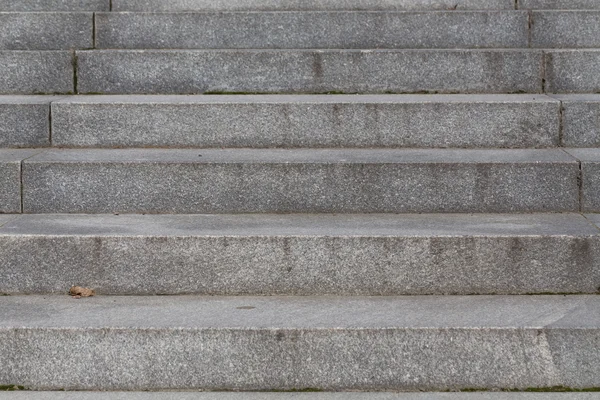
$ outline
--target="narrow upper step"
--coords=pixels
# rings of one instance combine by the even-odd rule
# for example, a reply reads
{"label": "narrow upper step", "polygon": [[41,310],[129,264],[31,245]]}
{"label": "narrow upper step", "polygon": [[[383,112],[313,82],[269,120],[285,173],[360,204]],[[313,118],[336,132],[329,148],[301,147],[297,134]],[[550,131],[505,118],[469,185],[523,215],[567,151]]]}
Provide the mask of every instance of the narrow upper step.
{"label": "narrow upper step", "polygon": [[387,11],[402,10],[444,10],[485,9],[514,9],[514,0],[290,0],[286,1],[276,0],[173,0],[166,1],[161,0],[112,0],[112,11],[263,11],[267,10],[286,11],[309,10],[383,10]]}
{"label": "narrow upper step", "polygon": [[96,15],[96,44],[97,48],[150,49],[252,49],[269,48],[308,49],[433,48],[507,48],[528,47],[528,15],[526,11],[496,11],[474,12],[470,11],[426,12],[303,12],[296,12],[142,13],[100,13]]}
{"label": "narrow upper step", "polygon": [[175,213],[314,212],[498,212],[577,211],[579,207],[579,163],[561,150],[492,150],[340,149],[336,150],[304,149],[293,150],[237,149],[169,150],[157,149],[95,150],[49,150],[23,161],[23,210],[28,213],[84,212]]}
{"label": "narrow upper step", "polygon": [[109,215],[0,215],[0,277],[0,294],[64,294],[72,285],[94,288],[98,294],[136,295],[175,294],[234,295],[367,295],[595,293],[600,289],[600,217],[596,215],[583,216],[578,214],[476,215],[453,214],[357,215]]}
{"label": "narrow upper step", "polygon": [[[555,147],[559,144],[560,102],[544,95],[299,95],[141,96],[106,95],[66,97],[52,100],[52,145],[64,147],[341,147],[476,147],[499,148]],[[42,130],[32,130],[29,137],[9,125],[4,139],[0,124],[0,143],[28,143],[33,146],[44,143]],[[41,119],[40,126],[48,123],[40,105],[39,115],[23,115],[27,109],[16,106],[5,111],[16,117],[20,111],[23,119]],[[596,119],[580,118],[568,120],[568,128],[575,130],[581,125],[596,124]],[[11,96],[0,97],[0,114],[2,98],[9,103]]]}
{"label": "narrow upper step", "polygon": [[95,297],[77,300],[64,296],[0,296],[0,359],[4,360],[0,373],[0,385],[20,385],[35,389],[96,390],[158,390],[162,389],[251,390],[322,389],[333,390],[424,390],[520,388],[563,386],[575,388],[600,387],[600,296],[514,296],[310,297]]}

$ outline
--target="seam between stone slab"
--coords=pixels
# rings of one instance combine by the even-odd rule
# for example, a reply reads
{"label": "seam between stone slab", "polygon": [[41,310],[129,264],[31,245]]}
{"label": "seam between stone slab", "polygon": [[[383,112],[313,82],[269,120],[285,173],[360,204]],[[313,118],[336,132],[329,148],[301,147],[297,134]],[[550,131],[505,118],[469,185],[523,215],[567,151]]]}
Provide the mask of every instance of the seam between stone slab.
{"label": "seam between stone slab", "polygon": [[579,213],[584,213],[583,206],[583,174],[582,163],[581,159],[572,154],[568,151],[568,148],[562,147],[559,149],[570,156],[578,163],[579,171],[577,180],[579,192],[578,196],[579,196],[578,202],[579,204]]}
{"label": "seam between stone slab", "polygon": [[20,186],[20,213],[23,214],[24,212],[24,169],[25,161],[42,153],[48,150],[49,149],[43,149],[35,153],[22,159],[21,160],[19,164]]}

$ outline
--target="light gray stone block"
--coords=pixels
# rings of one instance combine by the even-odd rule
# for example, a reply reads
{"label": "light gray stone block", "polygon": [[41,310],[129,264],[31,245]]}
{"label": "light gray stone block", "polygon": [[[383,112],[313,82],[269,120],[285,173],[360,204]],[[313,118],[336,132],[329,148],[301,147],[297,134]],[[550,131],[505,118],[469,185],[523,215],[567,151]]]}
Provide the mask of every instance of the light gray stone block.
{"label": "light gray stone block", "polygon": [[56,97],[46,96],[0,96],[0,146],[5,147],[40,147],[49,146],[50,142],[50,102]]}
{"label": "light gray stone block", "polygon": [[600,149],[596,148],[589,148],[585,149],[566,149],[568,153],[577,158],[581,163],[582,176],[581,189],[581,210],[588,212],[600,212]]}
{"label": "light gray stone block", "polygon": [[0,94],[43,94],[70,93],[74,92],[73,56],[71,51],[16,51],[0,50]]}
{"label": "light gray stone block", "polygon": [[52,103],[53,144],[62,147],[294,147],[468,147],[501,148],[553,147],[558,144],[560,102],[543,95],[305,95],[138,96],[108,95],[67,97]]}
{"label": "light gray stone block", "polygon": [[110,0],[0,0],[0,11],[18,12],[45,11],[108,11],[109,9]]}
{"label": "light gray stone block", "polygon": [[119,49],[322,49],[421,48],[509,48],[528,47],[528,15],[526,11],[501,11],[463,12],[459,11],[437,12],[321,12],[291,12],[137,13],[96,13],[96,48]]}
{"label": "light gray stone block", "polygon": [[533,11],[531,15],[531,43],[532,47],[541,48],[595,48],[600,47],[600,11]]}
{"label": "light gray stone block", "polygon": [[600,50],[596,49],[586,49],[584,50],[550,50],[545,52],[545,90],[549,93],[593,93],[600,92]]}
{"label": "light gray stone block", "polygon": [[338,92],[357,93],[376,93],[389,92],[492,93],[541,92],[542,52],[527,50],[105,50],[101,51],[78,51],[78,80],[80,93],[130,94],[169,93],[189,94],[210,92],[307,93]]}
{"label": "light gray stone block", "polygon": [[212,149],[194,150],[130,149],[126,150],[49,150],[27,161],[24,166],[24,210],[29,213],[43,212],[94,213],[112,212],[147,213],[339,212],[343,213],[372,212],[501,212],[578,211],[578,162],[560,150],[357,150],[306,150]]}
{"label": "light gray stone block", "polygon": [[452,390],[468,388],[520,388],[562,386],[574,388],[600,387],[600,296],[465,296],[355,297],[206,297],[183,296],[163,297],[99,297],[77,300],[64,296],[5,296],[0,298],[0,354],[4,367],[0,371],[0,384],[17,384],[36,389],[119,390],[201,389],[212,390],[278,390],[312,388],[330,390]]}
{"label": "light gray stone block", "polygon": [[39,12],[0,12],[0,49],[17,50],[51,50],[93,48],[93,13]]}
{"label": "light gray stone block", "polygon": [[596,0],[518,0],[518,9],[559,9],[563,10],[586,9],[600,9],[600,3]]}
{"label": "light gray stone block", "polygon": [[568,94],[566,95],[553,95],[552,97],[561,101],[562,107],[562,142],[565,147],[600,147],[600,95],[596,94]]}
{"label": "light gray stone block", "polygon": [[263,11],[267,10],[280,11],[342,10],[363,10],[367,11],[378,10],[395,11],[404,10],[450,10],[454,9],[461,10],[468,9],[472,10],[481,9],[514,9],[514,0],[290,0],[286,1],[272,0],[173,0],[166,1],[160,0],[112,0],[113,11],[245,11]]}
{"label": "light gray stone block", "polygon": [[18,392],[0,392],[0,400],[598,400],[599,395],[595,393],[557,393],[501,392],[478,392],[474,393],[462,392],[449,393],[437,392],[416,393],[412,392],[321,392],[303,393],[287,392],[283,393],[253,392],[143,392],[43,392],[22,391]]}
{"label": "light gray stone block", "polygon": [[[30,150],[22,150],[0,149],[0,213],[21,213],[21,164],[22,160],[34,155],[40,151]],[[0,224],[3,222],[0,219]]]}
{"label": "light gray stone block", "polygon": [[444,214],[394,215],[243,215],[26,215],[0,226],[0,276],[0,293],[23,294],[61,294],[74,285],[94,288],[99,295],[205,294],[210,295],[346,295],[596,293],[600,287],[600,231],[579,214],[485,215]]}

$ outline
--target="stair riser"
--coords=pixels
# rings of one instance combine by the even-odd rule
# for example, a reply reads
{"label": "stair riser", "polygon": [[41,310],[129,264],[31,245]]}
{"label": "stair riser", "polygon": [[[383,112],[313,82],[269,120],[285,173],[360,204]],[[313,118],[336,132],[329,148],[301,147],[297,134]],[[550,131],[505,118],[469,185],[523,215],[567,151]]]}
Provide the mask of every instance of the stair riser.
{"label": "stair riser", "polygon": [[300,50],[238,50],[222,51],[214,50],[148,51],[106,50],[102,51],[78,51],[78,88],[80,93],[181,93],[186,94],[212,92],[308,93],[341,92],[383,93],[387,91],[398,93],[430,92],[451,93],[508,93],[523,92],[536,93],[541,91],[542,69],[542,52],[523,50],[488,51],[450,50],[404,50],[386,51],[332,50],[328,51]]}
{"label": "stair riser", "polygon": [[35,94],[74,93],[74,80],[73,53],[69,51],[11,51],[5,50],[0,52],[0,69],[2,73],[0,77],[0,94]]}
{"label": "stair riser", "polygon": [[5,366],[0,372],[0,384],[19,384],[33,389],[112,390],[198,389],[215,390],[287,390],[297,388],[313,388],[331,390],[442,390],[466,388],[523,388],[562,385],[569,387],[600,387],[600,361],[597,350],[600,334],[598,329],[437,329],[291,329],[163,329],[22,329],[0,330],[0,354]]}
{"label": "stair riser", "polygon": [[414,13],[372,12],[299,12],[281,13],[277,12],[249,13],[176,13],[168,14],[100,13],[96,15],[96,44],[98,48],[119,49],[225,49],[229,48],[248,49],[270,48],[311,49],[430,48],[509,48],[528,47],[528,16],[526,11],[494,12],[453,12],[418,12]]}
{"label": "stair riser", "polygon": [[596,9],[600,9],[600,4],[595,0],[518,0],[518,9],[562,9],[566,10],[581,9],[587,10]]}
{"label": "stair riser", "polygon": [[439,212],[553,212],[579,211],[578,167],[577,163],[499,165],[481,164],[379,164],[245,164],[237,163],[215,164],[149,164],[130,165],[118,163],[98,164],[76,163],[26,163],[23,170],[23,200],[25,213],[169,213],[282,213]]}
{"label": "stair riser", "polygon": [[73,285],[92,287],[100,294],[135,295],[173,294],[240,295],[369,295],[595,293],[600,289],[600,240],[599,236],[563,237],[403,237],[329,237],[261,236],[132,237],[73,236],[69,237],[43,236],[17,236],[0,236],[0,247],[3,255],[0,261],[0,293],[17,294],[62,294]]}
{"label": "stair riser", "polygon": [[[356,102],[351,97],[337,96],[338,101],[322,98],[313,99],[299,96],[287,97],[253,97],[248,101],[225,100],[230,96],[200,97],[195,104],[190,98],[173,98],[171,103],[153,103],[151,96],[125,102],[116,98],[114,103],[94,103],[94,97],[67,99],[52,104],[52,144],[61,147],[284,147],[427,147],[508,148],[553,147],[558,145],[560,103],[543,97],[523,99],[516,98],[496,99],[489,102],[465,97],[463,102],[445,102],[444,98],[423,96],[421,103],[383,96]],[[582,124],[583,120],[578,119],[569,123]]]}
{"label": "stair riser", "polygon": [[223,1],[205,0],[172,0],[167,2],[160,0],[112,0],[113,11],[211,11],[220,10],[238,11],[242,10],[255,11],[271,10],[284,11],[308,10],[412,10],[429,9],[433,10],[468,9],[476,10],[483,9],[490,9],[495,10],[500,9],[509,10],[514,9],[514,0],[397,0],[393,1],[385,0],[291,0],[284,2],[276,0],[227,0]]}
{"label": "stair riser", "polygon": [[82,49],[94,47],[93,40],[93,13],[33,13],[29,12],[23,13],[6,13],[0,12],[0,50],[43,50]]}
{"label": "stair riser", "polygon": [[110,0],[20,0],[16,1],[12,0],[0,0],[0,11],[17,12],[46,11],[58,11],[62,12],[83,11],[108,11],[110,8]]}

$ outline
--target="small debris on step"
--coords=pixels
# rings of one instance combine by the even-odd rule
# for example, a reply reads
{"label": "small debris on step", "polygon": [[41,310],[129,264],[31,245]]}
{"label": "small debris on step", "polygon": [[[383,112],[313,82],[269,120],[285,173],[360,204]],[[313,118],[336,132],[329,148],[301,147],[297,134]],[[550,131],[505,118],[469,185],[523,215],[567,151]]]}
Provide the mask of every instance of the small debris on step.
{"label": "small debris on step", "polygon": [[69,293],[73,298],[78,299],[84,297],[91,297],[95,295],[95,291],[92,289],[76,286],[72,286],[69,291]]}

